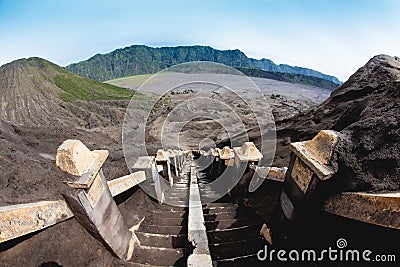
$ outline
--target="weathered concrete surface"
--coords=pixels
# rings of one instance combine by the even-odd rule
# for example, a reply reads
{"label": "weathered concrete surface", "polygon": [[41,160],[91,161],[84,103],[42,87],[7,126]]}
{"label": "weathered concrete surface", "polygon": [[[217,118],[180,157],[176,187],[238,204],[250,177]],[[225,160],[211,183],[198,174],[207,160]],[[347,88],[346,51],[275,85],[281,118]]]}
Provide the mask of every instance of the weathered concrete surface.
{"label": "weathered concrete surface", "polygon": [[146,180],[146,175],[144,171],[140,171],[118,178],[117,178],[107,182],[109,188],[113,197],[137,185]]}
{"label": "weathered concrete surface", "polygon": [[271,245],[273,241],[272,238],[272,233],[270,228],[268,227],[266,223],[265,222],[262,226],[261,230],[260,231],[260,236],[261,236]]}
{"label": "weathered concrete surface", "polygon": [[221,159],[226,160],[233,159],[234,157],[234,153],[233,149],[232,149],[227,146],[225,146],[225,147],[219,150],[219,155]]}
{"label": "weathered concrete surface", "polygon": [[151,167],[151,163],[154,162],[155,158],[154,156],[141,156],[143,157],[138,157],[138,158],[133,167],[131,168],[135,171],[150,169]]}
{"label": "weathered concrete surface", "polygon": [[101,182],[103,189],[97,196],[96,202],[94,203],[89,199],[87,191],[78,188],[74,195],[63,195],[74,214],[76,218],[90,233],[101,241],[119,258],[126,258],[130,241],[132,237],[132,234],[129,230],[112,196],[101,170],[97,177]]}
{"label": "weathered concrete surface", "polygon": [[188,239],[194,247],[193,254],[188,258],[187,262],[188,266],[212,266],[212,260],[210,254],[207,235],[201,201],[199,188],[197,178],[197,172],[196,168],[193,164],[190,168],[190,188],[189,205],[188,228]]}
{"label": "weathered concrete surface", "polygon": [[[0,243],[22,236],[26,234],[38,231],[75,216],[64,199],[55,201],[46,201],[6,206],[0,207]],[[113,197],[135,186],[146,179],[143,170],[135,173],[112,180],[107,182]],[[94,196],[91,196],[91,205],[95,204],[96,200]]]}
{"label": "weathered concrete surface", "polygon": [[72,175],[79,176],[75,181],[65,181],[65,183],[71,187],[76,188],[89,188],[94,180],[101,167],[107,158],[109,154],[107,150],[97,150],[91,151],[79,140],[74,140],[70,139],[63,142],[57,150],[56,163],[59,168],[63,171],[68,173]]}
{"label": "weathered concrete surface", "polygon": [[157,158],[155,158],[157,162],[165,162],[169,160],[169,158],[167,154],[164,150],[160,149],[157,152],[156,157]]}
{"label": "weathered concrete surface", "polygon": [[400,229],[400,192],[394,193],[373,194],[371,193],[347,192],[330,197],[325,203],[323,207],[327,212],[348,218],[373,224],[396,229]]}
{"label": "weathered concrete surface", "polygon": [[255,170],[256,175],[257,175],[261,178],[275,181],[282,182],[284,181],[287,170],[287,167],[277,168],[279,167],[263,167],[257,166]]}
{"label": "weathered concrete surface", "polygon": [[160,170],[163,174],[163,176],[167,176],[168,179],[171,187],[173,186],[173,178],[171,174],[170,160],[167,152],[161,149],[160,148],[157,152],[155,159],[157,163],[161,163],[162,164],[157,164],[157,169],[160,173]]}
{"label": "weathered concrete surface", "polygon": [[[64,197],[76,218],[90,233],[104,243],[115,255],[121,259],[129,258],[128,251],[130,242],[132,238],[137,239],[134,235],[128,228],[113,198],[101,168],[108,155],[108,151],[94,151],[89,154],[85,153],[79,153],[80,149],[86,151],[83,144],[75,141],[70,141],[65,146],[71,149],[61,149],[58,154],[60,158],[74,158],[74,161],[65,161],[73,165],[80,162],[81,160],[87,163],[86,170],[81,171],[81,176],[74,182],[66,183],[77,190],[71,193],[63,194]],[[68,171],[77,169],[76,165],[63,168]],[[79,145],[67,145],[70,143]],[[88,161],[86,157],[91,157]]]}
{"label": "weathered concrete surface", "polygon": [[178,153],[175,151],[171,149],[168,149],[167,153],[171,163],[173,164],[175,172],[175,176],[177,177],[179,176],[178,169],[179,169],[178,164]]}
{"label": "weathered concrete surface", "polygon": [[153,156],[141,156],[143,157],[138,157],[137,161],[135,163],[131,169],[130,167],[130,169],[132,173],[140,171],[144,171],[145,173],[146,179],[151,179],[152,177],[152,165],[155,165],[155,157]]}
{"label": "weathered concrete surface", "polygon": [[306,193],[308,188],[310,184],[314,173],[313,172],[305,163],[297,157],[295,160],[293,168],[291,173],[291,177],[296,183],[303,192],[304,193]]}
{"label": "weathered concrete surface", "polygon": [[57,150],[56,165],[63,171],[71,174],[77,176],[81,176],[91,162],[92,158],[92,152],[79,140],[74,140],[70,139],[65,141],[61,144]]}
{"label": "weathered concrete surface", "polygon": [[0,243],[33,232],[40,230],[72,217],[74,215],[64,200],[59,200],[57,201],[45,201],[33,203],[13,205],[11,206],[0,207]]}
{"label": "weathered concrete surface", "polygon": [[225,161],[224,162],[225,166],[234,166],[234,161],[235,155],[233,149],[227,146],[223,147],[225,148],[219,150],[220,159]]}
{"label": "weathered concrete surface", "polygon": [[210,255],[208,254],[191,254],[188,258],[187,262],[187,266],[192,267],[198,267],[209,266],[213,266],[212,260]]}
{"label": "weathered concrete surface", "polygon": [[308,141],[291,143],[290,147],[293,152],[316,173],[321,180],[326,180],[332,177],[336,173],[338,168],[337,164],[333,164],[331,161],[335,148],[339,140],[339,135],[336,131],[330,130],[321,130],[312,140]]}
{"label": "weathered concrete surface", "polygon": [[240,161],[260,161],[263,156],[262,154],[257,148],[254,144],[253,142],[246,142],[239,148],[240,147],[235,147],[234,150],[235,156],[238,157]]}

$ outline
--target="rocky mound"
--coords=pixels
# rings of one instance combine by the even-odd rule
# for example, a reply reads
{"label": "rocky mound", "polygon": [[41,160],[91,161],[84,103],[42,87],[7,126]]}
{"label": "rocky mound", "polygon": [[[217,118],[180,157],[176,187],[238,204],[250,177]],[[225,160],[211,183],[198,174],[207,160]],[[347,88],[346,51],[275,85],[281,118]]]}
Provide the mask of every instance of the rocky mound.
{"label": "rocky mound", "polygon": [[288,146],[290,142],[310,139],[322,129],[333,129],[344,134],[347,138],[340,147],[338,152],[339,164],[339,171],[335,178],[341,182],[339,190],[366,191],[370,190],[374,191],[399,190],[400,184],[400,69],[400,58],[383,55],[379,55],[374,57],[354,74],[341,86],[332,92],[330,97],[321,104],[305,112],[291,118],[277,122],[277,131],[278,139],[275,165],[286,166],[288,162],[290,152]]}

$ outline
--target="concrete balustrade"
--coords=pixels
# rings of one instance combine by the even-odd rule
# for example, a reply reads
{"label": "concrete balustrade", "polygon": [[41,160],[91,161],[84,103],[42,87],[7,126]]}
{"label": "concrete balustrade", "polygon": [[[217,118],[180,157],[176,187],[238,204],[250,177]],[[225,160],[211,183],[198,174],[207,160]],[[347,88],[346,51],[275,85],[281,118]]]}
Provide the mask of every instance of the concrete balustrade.
{"label": "concrete balustrade", "polygon": [[[70,208],[78,221],[85,229],[102,242],[118,257],[124,259],[129,259],[128,250],[131,254],[133,251],[132,247],[138,242],[136,235],[128,229],[127,225],[120,212],[113,198],[102,171],[101,167],[109,153],[104,150],[91,151],[91,153],[87,153],[85,146],[78,140],[66,140],[59,148],[57,152],[57,162],[60,169],[76,176],[77,180],[65,182],[70,186],[77,189],[71,193],[63,195]],[[80,162],[88,163],[85,169]],[[74,168],[75,163],[79,163]]]}
{"label": "concrete balustrade", "polygon": [[263,157],[262,153],[256,147],[253,142],[246,142],[240,147],[236,147],[233,149],[235,154],[235,166],[239,166],[240,163],[245,162],[259,162]]}
{"label": "concrete balustrade", "polygon": [[255,169],[255,174],[259,177],[266,180],[270,180],[274,181],[283,182],[285,178],[288,167],[277,168],[279,167],[264,167],[256,166]]}
{"label": "concrete balustrade", "polygon": [[[173,150],[158,150],[155,157],[139,157],[131,169],[133,173],[107,182],[101,169],[108,155],[108,151],[104,150],[90,151],[80,140],[66,140],[57,151],[56,165],[62,170],[75,176],[76,179],[63,181],[73,189],[72,193],[64,194],[65,200],[44,201],[0,207],[0,243],[46,228],[74,216],[89,232],[103,243],[119,258],[129,259],[138,241],[135,234],[127,226],[115,202],[113,197],[147,180],[153,180],[157,197],[162,204],[164,200],[164,192],[168,186],[173,186],[170,163],[174,164],[176,177],[182,169],[184,160],[189,151]],[[256,166],[263,156],[252,142],[246,142],[241,147],[217,149],[198,152],[206,157],[212,157],[215,162],[212,171],[220,173],[222,164],[239,172],[245,170],[251,162],[257,176],[263,179],[284,182],[286,189],[282,191],[280,202],[283,213],[288,220],[295,220],[299,209],[307,208],[307,200],[316,189],[318,184],[332,178],[337,171],[337,165],[333,160],[334,151],[340,139],[340,134],[330,130],[321,132],[310,141],[292,143],[290,147],[292,151],[289,168],[281,168]],[[330,213],[360,221],[395,229],[400,229],[400,192],[379,194],[352,192],[346,192],[332,196],[323,203],[322,208]],[[188,266],[212,266],[205,227],[201,201],[197,181],[197,171],[194,164],[191,168],[191,179],[189,205],[188,238],[195,248],[193,254],[188,257]],[[160,180],[159,170],[167,177],[168,181]],[[270,235],[270,229],[265,226],[264,232]]]}
{"label": "concrete balustrade", "polygon": [[137,185],[146,180],[146,175],[144,171],[140,171],[118,178],[117,178],[107,182],[108,186],[113,197],[120,194],[125,191],[130,189]]}
{"label": "concrete balustrade", "polygon": [[175,172],[175,176],[178,177],[179,177],[179,173],[178,169],[179,169],[178,165],[178,161],[177,154],[174,150],[170,149],[167,152],[168,156],[174,167]]}
{"label": "concrete balustrade", "polygon": [[58,200],[54,201],[43,201],[32,203],[13,205],[0,207],[0,243],[37,231],[44,229],[57,223],[73,217],[74,215],[64,200]]}
{"label": "concrete balustrade", "polygon": [[160,148],[157,152],[155,159],[157,164],[157,170],[162,173],[163,176],[168,178],[170,185],[171,188],[173,185],[173,178],[171,174],[170,160],[169,157],[165,151],[161,149]]}
{"label": "concrete balustrade", "polygon": [[372,224],[395,229],[400,229],[400,192],[388,193],[375,193],[349,192],[345,192],[331,197],[324,202],[323,209],[327,212],[344,217]]}
{"label": "concrete balustrade", "polygon": [[337,165],[333,160],[334,151],[339,141],[339,133],[332,130],[322,130],[310,141],[291,143],[290,148],[292,151],[289,166],[285,176],[284,189],[281,194],[280,200],[281,208],[285,216],[289,221],[293,221],[300,217],[308,212],[311,206],[316,204],[312,198],[320,183],[331,178],[337,171]]}
{"label": "concrete balustrade", "polygon": [[234,161],[235,155],[233,149],[232,149],[227,146],[223,147],[225,148],[219,150],[219,155],[220,159],[224,161],[226,167],[227,166],[234,166]]}
{"label": "concrete balustrade", "polygon": [[212,261],[210,254],[207,235],[201,201],[199,188],[197,178],[197,169],[193,163],[190,168],[190,187],[189,206],[188,229],[188,238],[194,247],[193,253],[188,257],[187,264],[188,266],[199,267],[209,267],[213,266]]}
{"label": "concrete balustrade", "polygon": [[[73,213],[64,199],[52,201],[44,201],[6,206],[0,207],[0,243],[10,240],[41,230],[68,219],[74,217],[74,213]],[[138,172],[108,181],[106,181],[113,197],[118,195],[135,186],[142,182],[146,179],[144,171],[138,171]]]}

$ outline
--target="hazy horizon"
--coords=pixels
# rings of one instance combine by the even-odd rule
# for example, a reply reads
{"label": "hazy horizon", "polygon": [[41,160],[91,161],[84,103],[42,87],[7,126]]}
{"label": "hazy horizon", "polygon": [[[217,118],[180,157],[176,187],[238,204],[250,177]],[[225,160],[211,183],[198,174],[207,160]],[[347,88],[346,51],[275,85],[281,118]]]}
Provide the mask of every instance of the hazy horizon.
{"label": "hazy horizon", "polygon": [[314,69],[323,73],[335,76],[344,81],[376,54],[400,55],[400,30],[397,22],[400,15],[400,2],[395,0],[369,1],[319,1],[315,0],[299,1],[292,0],[278,1],[172,1],[162,1],[147,3],[136,1],[72,1],[64,2],[45,0],[32,1],[22,0],[0,0],[0,65],[22,58],[35,56],[42,57],[62,66],[85,60],[98,53],[107,53],[119,48],[140,44],[154,47],[192,45],[204,45],[223,50],[239,49],[249,57],[258,59],[267,58],[278,64],[286,64]]}

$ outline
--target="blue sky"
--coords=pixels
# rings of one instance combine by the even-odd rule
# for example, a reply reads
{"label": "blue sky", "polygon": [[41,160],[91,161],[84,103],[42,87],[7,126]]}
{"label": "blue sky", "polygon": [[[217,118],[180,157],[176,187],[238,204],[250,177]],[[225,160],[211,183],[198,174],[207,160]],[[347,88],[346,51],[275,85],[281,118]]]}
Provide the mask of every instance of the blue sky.
{"label": "blue sky", "polygon": [[271,59],[276,63],[283,63],[312,68],[335,76],[344,81],[370,58],[377,54],[400,55],[400,1],[392,0],[354,0],[350,1],[316,0],[271,0],[228,1],[224,0],[178,1],[170,0],[166,1],[90,0],[0,0],[0,65],[22,57],[39,56],[63,66],[88,58],[97,53],[103,53],[134,44],[144,44],[152,46],[207,45],[220,49],[240,49],[250,57]]}

